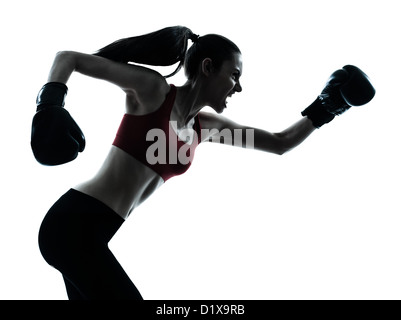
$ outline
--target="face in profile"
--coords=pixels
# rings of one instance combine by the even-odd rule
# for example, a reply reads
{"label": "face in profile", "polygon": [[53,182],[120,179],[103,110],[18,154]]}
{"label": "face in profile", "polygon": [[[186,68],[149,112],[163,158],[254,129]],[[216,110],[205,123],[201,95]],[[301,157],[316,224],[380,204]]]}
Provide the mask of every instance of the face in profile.
{"label": "face in profile", "polygon": [[241,92],[242,88],[239,81],[242,74],[242,56],[239,52],[233,55],[232,59],[224,61],[220,69],[211,73],[209,77],[210,85],[211,89],[210,106],[218,113],[222,113],[227,106],[227,99],[237,92]]}

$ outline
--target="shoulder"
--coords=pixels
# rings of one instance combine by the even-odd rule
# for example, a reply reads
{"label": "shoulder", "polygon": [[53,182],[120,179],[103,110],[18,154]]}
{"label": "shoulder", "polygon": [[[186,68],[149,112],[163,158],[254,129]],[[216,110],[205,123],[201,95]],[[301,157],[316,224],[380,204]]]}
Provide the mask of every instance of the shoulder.
{"label": "shoulder", "polygon": [[217,138],[216,141],[220,141],[219,137],[222,137],[228,133],[232,134],[233,130],[242,128],[242,126],[223,116],[222,115],[205,112],[199,112],[198,117],[199,115],[199,120],[202,132],[202,141],[207,141],[211,138]]}
{"label": "shoulder", "polygon": [[171,89],[171,86],[167,82],[163,76],[152,70],[148,69],[149,71],[143,80],[143,84],[134,88],[125,90],[126,94],[126,101],[127,113],[139,115],[147,114],[155,111],[162,105]]}
{"label": "shoulder", "polygon": [[199,119],[203,130],[204,129],[213,130],[215,129],[219,131],[221,131],[225,129],[233,130],[234,129],[239,129],[243,128],[243,126],[235,122],[224,116],[207,112],[199,112]]}

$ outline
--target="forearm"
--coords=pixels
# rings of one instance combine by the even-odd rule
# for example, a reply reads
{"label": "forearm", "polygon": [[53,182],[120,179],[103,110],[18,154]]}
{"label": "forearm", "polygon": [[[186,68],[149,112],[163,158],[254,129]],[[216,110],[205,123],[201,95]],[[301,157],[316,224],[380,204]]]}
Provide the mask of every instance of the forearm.
{"label": "forearm", "polygon": [[60,82],[66,84],[71,75],[75,69],[76,65],[76,61],[75,56],[72,52],[63,51],[58,53],[57,53],[49,74],[48,78],[48,82]]}
{"label": "forearm", "polygon": [[278,133],[271,133],[260,129],[256,129],[254,133],[254,148],[262,151],[269,152],[281,155],[289,151],[294,148],[300,144],[316,129],[308,118],[304,117],[302,119],[283,131]]}
{"label": "forearm", "polygon": [[276,134],[280,139],[282,147],[284,152],[287,152],[301,144],[310,134],[316,130],[316,127],[312,123],[307,117],[303,117],[303,118],[288,128],[281,132]]}

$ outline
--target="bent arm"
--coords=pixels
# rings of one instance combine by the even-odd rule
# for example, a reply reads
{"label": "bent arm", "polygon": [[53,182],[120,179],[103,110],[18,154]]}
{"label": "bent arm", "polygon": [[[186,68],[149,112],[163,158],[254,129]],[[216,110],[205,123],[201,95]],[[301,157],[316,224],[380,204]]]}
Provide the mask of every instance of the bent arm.
{"label": "bent arm", "polygon": [[[300,120],[288,128],[278,133],[272,133],[262,129],[241,125],[234,122],[222,116],[218,115],[201,112],[200,116],[203,133],[202,140],[220,143],[226,143],[247,148],[253,148],[257,150],[268,152],[281,155],[291,150],[300,144],[316,129],[308,118],[305,117]],[[233,139],[226,139],[228,133]]]}
{"label": "bent arm", "polygon": [[153,70],[143,67],[134,65],[115,62],[108,59],[93,55],[70,51],[62,51],[57,53],[48,77],[48,82],[58,82],[67,83],[72,73],[75,71],[88,76],[110,82],[118,86],[122,89],[127,92],[135,91],[136,93],[149,90],[149,87],[153,89],[157,86],[168,86],[166,81],[160,74]]}
{"label": "bent arm", "polygon": [[60,82],[66,84],[68,81],[76,66],[76,62],[74,56],[71,54],[67,54],[67,52],[58,52],[55,58],[48,77],[48,82]]}

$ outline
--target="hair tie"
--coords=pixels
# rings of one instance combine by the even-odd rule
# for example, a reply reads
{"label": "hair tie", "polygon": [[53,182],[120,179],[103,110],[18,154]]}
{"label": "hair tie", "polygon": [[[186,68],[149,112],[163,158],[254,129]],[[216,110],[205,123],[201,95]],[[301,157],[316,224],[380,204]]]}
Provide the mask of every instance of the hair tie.
{"label": "hair tie", "polygon": [[194,43],[198,42],[199,36],[200,35],[194,34],[193,34],[188,38]]}

